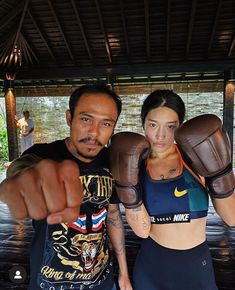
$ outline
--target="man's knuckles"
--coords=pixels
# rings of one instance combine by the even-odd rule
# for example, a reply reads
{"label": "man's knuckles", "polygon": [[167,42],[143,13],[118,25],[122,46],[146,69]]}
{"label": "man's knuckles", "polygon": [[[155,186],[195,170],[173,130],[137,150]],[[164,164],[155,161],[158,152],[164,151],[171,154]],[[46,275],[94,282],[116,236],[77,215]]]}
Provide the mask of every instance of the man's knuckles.
{"label": "man's knuckles", "polygon": [[5,203],[7,203],[11,200],[13,195],[18,193],[16,193],[18,187],[17,184],[17,182],[9,182],[8,180],[4,180],[0,185],[0,200]]}
{"label": "man's knuckles", "polygon": [[[45,218],[51,214],[62,213],[63,220],[67,222],[73,221],[78,218],[80,206],[83,199],[83,187],[79,177],[80,172],[77,164],[72,161],[66,160],[59,163],[45,158],[33,167],[26,170],[12,180],[10,177],[9,182],[7,180],[0,185],[0,199],[9,205],[10,204],[12,218],[20,220],[29,217],[36,220],[40,220]],[[22,199],[22,205],[18,208],[12,207],[11,200],[13,195],[18,195],[21,204]],[[28,201],[28,197],[34,195],[35,195],[35,201],[33,204]],[[52,189],[56,183],[56,190],[51,190],[50,185],[48,190],[48,184],[53,184]],[[71,185],[72,183],[72,193],[71,191],[71,187],[66,188],[66,184]],[[36,195],[42,195],[41,199]]]}
{"label": "man's knuckles", "polygon": [[48,201],[46,205],[49,213],[54,213],[62,211],[67,207],[67,203],[64,196],[64,198],[59,197],[61,198],[56,197],[56,196],[55,194],[55,199],[53,203],[49,202]]}
{"label": "man's knuckles", "polygon": [[65,160],[60,162],[57,162],[49,159],[45,159],[41,161],[34,167],[35,171],[36,169],[41,176],[41,178],[47,180],[48,178],[51,179],[57,179],[58,181],[67,180],[73,182],[78,182],[77,180],[80,174],[79,168],[77,164],[73,161],[69,160]]}
{"label": "man's knuckles", "polygon": [[55,214],[52,214],[48,215],[47,219],[47,223],[49,224],[66,223],[70,223],[75,221],[78,219],[80,211],[79,212],[80,208],[67,208],[62,211]]}
{"label": "man's knuckles", "polygon": [[82,193],[78,193],[76,197],[74,198],[69,197],[68,200],[68,202],[67,203],[69,208],[79,208],[81,205],[83,201],[83,195]]}
{"label": "man's knuckles", "polygon": [[32,219],[36,220],[40,220],[45,219],[48,215],[48,210],[47,212],[46,208],[42,207],[39,209],[35,209],[31,211],[29,211],[29,215]]}
{"label": "man's knuckles", "polygon": [[63,221],[68,222],[73,222],[77,220],[79,216],[80,212],[80,207],[74,207],[72,208],[67,208],[61,212],[61,214]]}
{"label": "man's knuckles", "polygon": [[46,178],[51,176],[53,174],[57,173],[59,165],[59,163],[50,159],[44,159],[38,163],[34,168],[38,173],[41,176]]}
{"label": "man's knuckles", "polygon": [[78,179],[80,175],[80,171],[78,165],[73,161],[69,160],[65,160],[60,163],[59,162],[60,173],[63,178],[64,179],[68,179],[70,181],[78,182]]}
{"label": "man's knuckles", "polygon": [[13,219],[18,220],[22,220],[28,217],[29,217],[28,212],[25,210],[19,210],[15,211],[10,209],[10,213]]}

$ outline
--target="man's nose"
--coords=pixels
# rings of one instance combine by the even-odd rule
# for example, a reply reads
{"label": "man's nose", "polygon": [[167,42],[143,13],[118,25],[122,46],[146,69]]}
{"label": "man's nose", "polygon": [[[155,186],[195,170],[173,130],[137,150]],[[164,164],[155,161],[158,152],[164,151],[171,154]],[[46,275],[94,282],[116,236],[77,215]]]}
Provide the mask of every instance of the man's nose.
{"label": "man's nose", "polygon": [[97,122],[92,122],[92,123],[89,129],[89,134],[93,136],[97,136],[99,133],[99,123]]}

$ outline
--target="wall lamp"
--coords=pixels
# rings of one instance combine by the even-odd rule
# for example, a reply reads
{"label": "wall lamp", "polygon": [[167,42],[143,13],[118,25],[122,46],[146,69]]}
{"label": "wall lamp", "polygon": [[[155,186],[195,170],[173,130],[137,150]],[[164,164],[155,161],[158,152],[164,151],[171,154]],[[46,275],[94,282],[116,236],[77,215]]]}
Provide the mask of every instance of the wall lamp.
{"label": "wall lamp", "polygon": [[14,84],[15,76],[17,75],[10,73],[6,73],[5,75],[4,84],[3,91],[6,92],[9,90],[13,90],[14,88]]}

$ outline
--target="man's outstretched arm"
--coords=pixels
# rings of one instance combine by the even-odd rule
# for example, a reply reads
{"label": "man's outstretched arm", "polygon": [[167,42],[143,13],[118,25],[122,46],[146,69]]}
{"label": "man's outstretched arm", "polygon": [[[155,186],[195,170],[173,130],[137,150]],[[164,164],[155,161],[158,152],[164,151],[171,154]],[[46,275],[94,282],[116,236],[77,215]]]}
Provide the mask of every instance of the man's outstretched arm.
{"label": "man's outstretched arm", "polygon": [[11,163],[11,164],[7,171],[7,177],[0,185],[0,200],[7,204],[13,218],[18,219],[29,217],[36,220],[47,218],[47,222],[50,224],[65,222],[70,222],[76,220],[79,214],[80,205],[83,198],[83,189],[79,177],[80,173],[77,165],[74,161],[66,160],[60,163],[47,159],[41,160],[31,156],[23,155]]}

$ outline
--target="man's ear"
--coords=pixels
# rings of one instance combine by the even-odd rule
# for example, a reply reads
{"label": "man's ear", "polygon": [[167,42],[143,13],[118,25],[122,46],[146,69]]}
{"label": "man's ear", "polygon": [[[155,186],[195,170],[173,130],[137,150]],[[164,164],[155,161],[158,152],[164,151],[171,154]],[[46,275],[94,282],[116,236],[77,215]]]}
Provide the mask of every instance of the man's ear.
{"label": "man's ear", "polygon": [[67,124],[70,128],[72,120],[72,119],[71,115],[70,110],[67,110],[66,113],[66,118]]}
{"label": "man's ear", "polygon": [[111,144],[111,139],[114,134],[114,128],[113,131],[111,135],[109,140],[108,141],[106,145],[108,148]]}

